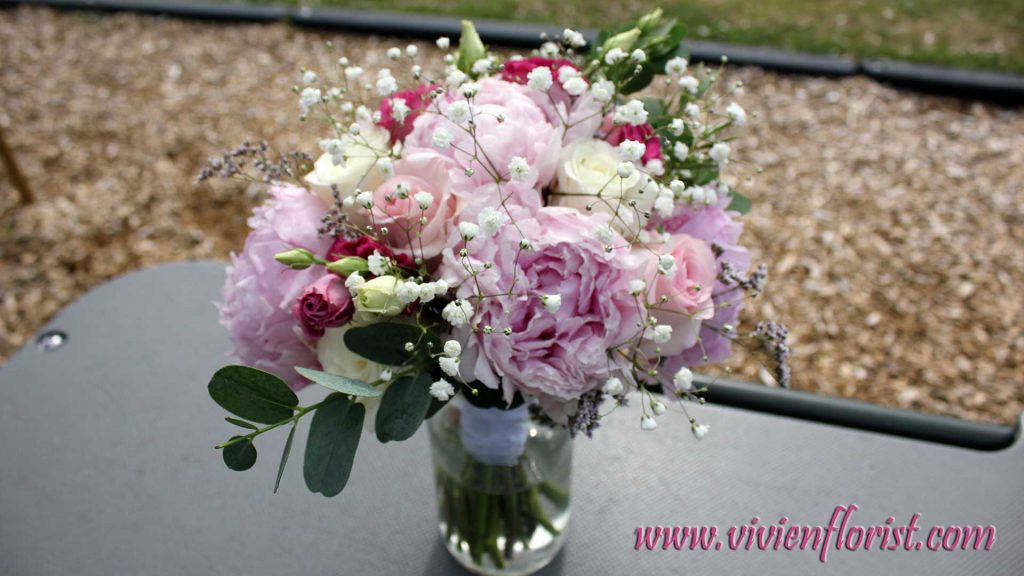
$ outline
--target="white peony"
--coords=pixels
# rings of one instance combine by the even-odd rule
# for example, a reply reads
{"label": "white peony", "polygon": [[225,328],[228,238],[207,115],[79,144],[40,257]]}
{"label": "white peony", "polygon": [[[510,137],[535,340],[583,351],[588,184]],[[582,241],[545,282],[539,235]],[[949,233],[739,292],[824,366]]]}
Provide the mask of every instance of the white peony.
{"label": "white peony", "polygon": [[387,154],[390,149],[390,135],[386,130],[366,122],[361,128],[359,136],[343,135],[341,139],[344,145],[344,163],[336,165],[331,155],[326,153],[322,155],[315,161],[313,170],[305,178],[319,197],[331,207],[334,203],[330,186],[335,184],[342,199],[352,194],[356,189],[367,190],[374,190],[385,181],[385,176],[376,162],[378,156]]}
{"label": "white peony", "polygon": [[[614,218],[611,225],[622,231],[634,231],[642,217],[637,217],[637,210],[641,213],[651,210],[656,199],[656,194],[642,193],[645,178],[639,171],[633,170],[624,178],[619,175],[620,153],[616,147],[602,140],[590,139],[580,139],[563,148],[557,173],[558,192],[551,195],[551,205],[572,207],[586,214],[588,205],[592,207],[591,212],[602,212],[615,215],[618,210],[619,218]],[[635,208],[629,206],[629,201],[636,201]]]}

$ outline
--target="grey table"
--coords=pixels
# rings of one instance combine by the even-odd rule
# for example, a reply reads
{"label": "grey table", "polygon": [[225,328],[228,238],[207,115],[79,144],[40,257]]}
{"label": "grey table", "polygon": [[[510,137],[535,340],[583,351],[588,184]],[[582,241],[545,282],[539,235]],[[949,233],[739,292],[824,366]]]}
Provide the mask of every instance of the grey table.
{"label": "grey table", "polygon": [[[233,431],[204,389],[212,372],[226,361],[229,344],[212,307],[224,274],[219,263],[172,264],[125,276],[95,290],[59,314],[47,328],[67,333],[67,344],[51,352],[29,345],[0,370],[0,573],[69,575],[214,574],[458,574],[438,538],[426,440],[422,432],[406,443],[383,446],[365,437],[346,493],[330,500],[306,492],[301,477],[299,442],[279,494],[271,493],[283,433],[260,443],[261,461],[249,473],[228,472],[211,446]],[[682,418],[661,418],[655,434],[640,432],[635,413],[619,410],[591,441],[577,442],[572,526],[566,548],[544,574],[1024,574],[1024,452],[1019,442],[1000,451],[979,451],[711,405],[697,409],[713,431],[704,442],[693,441]],[[638,525],[717,525],[721,531],[757,516],[768,525],[787,515],[790,524],[827,525],[836,505],[857,503],[851,524],[879,525],[891,514],[900,524],[921,513],[919,543],[930,526],[994,525],[999,539],[990,551],[831,551],[824,565],[815,550],[634,550]],[[300,394],[306,402],[318,392]]]}

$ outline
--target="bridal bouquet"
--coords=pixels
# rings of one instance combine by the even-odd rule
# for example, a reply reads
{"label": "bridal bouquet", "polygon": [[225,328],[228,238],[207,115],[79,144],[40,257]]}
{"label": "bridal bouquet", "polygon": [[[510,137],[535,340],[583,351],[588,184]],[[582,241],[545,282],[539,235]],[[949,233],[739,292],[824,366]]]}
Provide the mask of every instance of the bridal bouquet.
{"label": "bridal bouquet", "polygon": [[[342,56],[333,75],[303,68],[296,91],[301,119],[317,126],[319,157],[296,153],[271,159],[265,143],[244,145],[211,162],[201,175],[246,178],[269,184],[269,198],[250,218],[251,234],[229,268],[219,313],[245,366],[226,366],[213,376],[208,391],[243,431],[219,446],[230,469],[249,469],[257,458],[253,442],[261,433],[313,416],[303,466],[308,489],[332,497],[344,488],[364,428],[383,442],[405,440],[448,403],[459,402],[464,448],[483,465],[512,468],[524,450],[525,427],[503,425],[518,414],[551,428],[589,436],[607,413],[638,397],[635,415],[642,430],[655,430],[658,418],[675,405],[699,440],[709,431],[686,411],[686,402],[701,399],[691,369],[726,359],[735,341],[769,352],[779,381],[787,382],[785,327],[768,322],[741,336],[737,319],[745,298],[763,290],[765,267],[752,270],[737,218],[750,207],[747,199],[720,179],[731,160],[730,137],[748,120],[743,108],[729,100],[739,86],[720,87],[720,70],[690,66],[680,45],[682,26],[656,12],[621,30],[600,35],[589,49],[582,34],[569,29],[528,57],[505,57],[487,50],[471,24],[465,22],[457,50],[443,37],[436,42],[444,64],[423,62],[417,45],[387,50],[393,68],[371,72]],[[539,493],[557,504],[566,494],[548,482],[522,496],[523,503],[490,500],[487,493],[452,496],[439,476],[449,526],[467,515],[488,526],[497,515],[557,533],[536,497]],[[332,390],[323,401],[301,407],[294,392],[313,382]],[[456,543],[474,555],[501,557],[492,547],[471,539]],[[529,545],[530,530],[501,528],[505,541]],[[278,475],[287,462],[290,435]]]}

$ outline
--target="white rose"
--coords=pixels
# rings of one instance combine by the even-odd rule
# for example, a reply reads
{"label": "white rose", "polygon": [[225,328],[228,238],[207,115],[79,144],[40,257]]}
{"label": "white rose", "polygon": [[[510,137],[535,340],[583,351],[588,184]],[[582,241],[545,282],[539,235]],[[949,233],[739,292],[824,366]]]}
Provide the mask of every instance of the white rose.
{"label": "white rose", "polygon": [[344,146],[344,163],[336,165],[331,155],[325,153],[315,161],[313,171],[306,175],[305,179],[321,199],[331,207],[334,202],[331,191],[331,184],[336,186],[342,199],[352,194],[357,188],[363,190],[374,190],[385,181],[385,176],[376,163],[378,156],[385,154],[390,150],[390,135],[386,130],[366,122],[361,128],[359,136],[343,135],[341,139]]}
{"label": "white rose", "polygon": [[[651,210],[656,199],[656,194],[642,193],[644,176],[638,171],[632,171],[627,178],[621,178],[617,170],[620,163],[620,155],[617,148],[602,140],[590,139],[580,139],[563,148],[557,173],[558,192],[551,196],[551,205],[572,207],[586,213],[588,205],[592,206],[592,212],[603,212],[613,214],[618,210],[620,217],[613,220],[612,225],[621,231],[632,232],[643,219],[635,211],[643,212]],[[631,200],[636,200],[635,210],[628,205]]]}
{"label": "white rose", "polygon": [[[362,357],[348,349],[344,342],[344,335],[354,325],[348,325],[342,327],[326,329],[324,334],[317,343],[317,355],[324,371],[368,383],[372,383],[380,379],[385,367]],[[370,398],[360,397],[356,399],[365,406],[366,410],[364,421],[364,428],[372,434],[377,411],[380,401],[380,397]]]}

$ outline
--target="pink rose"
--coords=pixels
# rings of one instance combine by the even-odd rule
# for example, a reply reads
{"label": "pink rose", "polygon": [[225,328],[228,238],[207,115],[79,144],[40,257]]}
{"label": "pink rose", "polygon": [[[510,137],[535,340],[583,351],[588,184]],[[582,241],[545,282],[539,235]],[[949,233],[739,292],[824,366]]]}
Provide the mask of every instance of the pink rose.
{"label": "pink rose", "polygon": [[[431,150],[407,150],[403,158],[395,162],[395,175],[386,181],[373,192],[374,203],[370,222],[378,229],[385,227],[389,230],[385,240],[396,254],[427,260],[439,256],[447,243],[452,223],[459,211],[459,200],[450,187],[449,170],[453,168],[453,161]],[[425,210],[419,205],[421,194],[429,195],[430,201]],[[403,186],[405,194],[401,197],[398,190]],[[359,209],[365,219],[365,209]],[[426,225],[420,221],[426,217]]]}
{"label": "pink rose", "polygon": [[247,365],[276,374],[297,390],[310,383],[294,371],[295,366],[318,369],[320,365],[314,352],[295,321],[292,311],[295,299],[323,273],[315,268],[293,270],[273,260],[275,254],[294,248],[305,248],[316,254],[324,254],[332,242],[329,237],[319,237],[318,229],[329,208],[312,193],[294,186],[275,185],[270,188],[270,200],[255,209],[248,223],[252,229],[240,254],[232,255],[219,307],[221,323],[228,329],[238,358]]}
{"label": "pink rose", "polygon": [[[457,172],[453,173],[452,186],[464,194],[470,194],[478,187],[493,184],[492,171],[506,177],[510,174],[508,166],[513,157],[524,157],[531,169],[526,185],[540,188],[551,182],[556,168],[561,147],[561,127],[552,125],[541,108],[529,97],[527,87],[488,77],[479,82],[480,90],[473,98],[471,105],[475,119],[475,130],[480,160],[472,160],[474,146],[473,139],[463,126],[457,126],[447,118],[432,111],[425,112],[416,119],[412,130],[405,142],[407,149],[434,149],[433,138],[437,129],[444,129],[453,137],[452,144],[440,152],[457,163]],[[444,115],[452,103],[463,98],[444,98],[438,103]],[[472,176],[465,176],[464,168],[473,168]]]}
{"label": "pink rose", "polygon": [[710,319],[714,316],[715,310],[712,295],[717,274],[717,265],[712,251],[705,242],[684,234],[672,235],[665,244],[655,248],[661,255],[671,255],[676,265],[665,274],[659,273],[659,257],[644,254],[645,261],[649,263],[646,275],[650,287],[648,300],[653,306],[652,313],[660,324],[672,326],[670,341],[660,344],[662,356],[674,356],[695,345],[702,321]]}
{"label": "pink rose", "polygon": [[605,140],[615,146],[626,140],[630,140],[642,143],[646,148],[641,161],[646,165],[650,160],[661,159],[662,148],[660,139],[650,124],[645,124],[636,126],[627,124],[618,126],[614,126],[611,121],[612,116],[610,115],[606,118],[603,128],[606,134]]}
{"label": "pink rose", "polygon": [[[696,207],[682,203],[678,203],[673,214],[666,219],[656,214],[648,221],[648,229],[663,228],[666,232],[686,234],[718,247],[723,251],[717,260],[727,260],[738,273],[745,274],[750,266],[750,252],[738,243],[744,226],[736,218],[736,213],[726,210],[731,200],[725,185],[708,185],[715,187],[718,200],[715,204]],[[664,382],[669,383],[672,375],[679,367],[721,362],[731,355],[732,336],[723,332],[723,326],[729,324],[735,327],[744,303],[744,292],[716,280],[712,298],[716,308],[715,317],[701,323],[700,343],[684,351],[680,356],[665,360],[667,369],[658,371]]]}
{"label": "pink rose", "polygon": [[[640,276],[639,261],[624,247],[606,253],[604,245],[593,236],[593,227],[607,218],[586,215],[569,208],[546,207],[533,213],[515,214],[518,228],[505,225],[493,239],[480,237],[467,243],[473,268],[482,271],[471,281],[458,254],[461,241],[447,251],[439,272],[477,310],[472,324],[493,327],[492,335],[465,325],[455,330],[456,336],[464,345],[461,366],[463,378],[502,390],[509,401],[516,391],[539,398],[550,417],[563,421],[574,412],[578,396],[601,386],[616,366],[609,361],[608,350],[624,343],[637,333],[639,314],[634,298],[628,292],[629,281]],[[498,294],[509,291],[514,276],[517,280],[511,297],[473,298],[478,288],[485,294]],[[531,241],[532,249],[519,253],[520,231]],[[560,296],[560,304],[552,311],[547,297]],[[627,242],[618,236],[610,244],[626,247]],[[490,269],[483,268],[483,262],[493,263]],[[510,336],[503,333],[504,328],[511,328]]]}
{"label": "pink rose", "polygon": [[308,338],[318,338],[324,335],[324,329],[339,327],[350,322],[355,312],[355,307],[344,280],[333,274],[326,274],[307,288],[297,300],[293,309],[293,313]]}
{"label": "pink rose", "polygon": [[[432,84],[421,84],[414,90],[397,92],[391,96],[382,99],[380,106],[381,119],[378,125],[390,132],[392,143],[402,141],[411,132],[413,123],[422,111],[428,107],[431,101],[428,94],[437,87]],[[403,99],[410,111],[401,123],[392,115],[393,108],[391,103],[392,99]]]}

